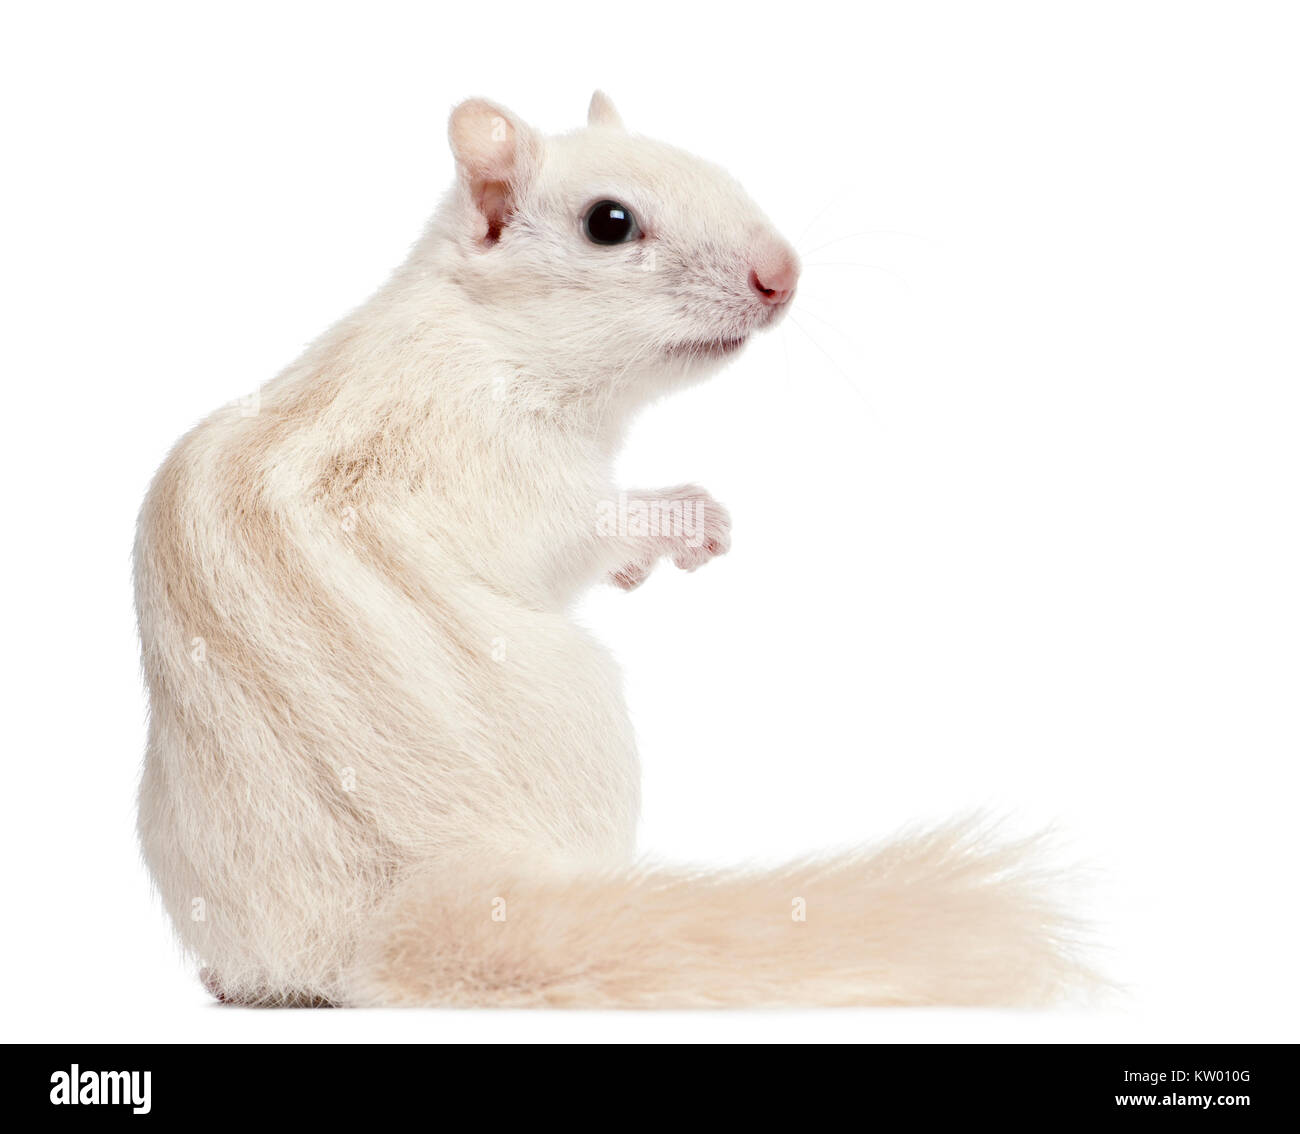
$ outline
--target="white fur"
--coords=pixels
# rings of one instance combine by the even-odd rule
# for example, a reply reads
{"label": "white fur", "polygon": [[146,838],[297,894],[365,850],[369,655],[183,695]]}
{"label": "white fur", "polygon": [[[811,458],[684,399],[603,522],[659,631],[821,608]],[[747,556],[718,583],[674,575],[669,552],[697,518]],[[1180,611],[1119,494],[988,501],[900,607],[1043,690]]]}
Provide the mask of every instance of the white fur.
{"label": "white fur", "polygon": [[[183,438],[163,464],[142,510],[136,555],[137,599],[152,717],[139,809],[143,851],[181,937],[219,996],[248,1003],[589,1004],[1023,1002],[1059,993],[1073,972],[1061,948],[1062,923],[1037,893],[1017,849],[989,849],[960,829],[774,873],[697,876],[634,864],[638,763],[613,661],[566,613],[579,591],[602,578],[633,587],[662,556],[690,569],[727,550],[728,521],[723,508],[693,486],[657,494],[691,507],[692,530],[602,530],[596,517],[618,495],[610,465],[629,415],[651,398],[721,365],[711,344],[745,338],[780,314],[749,287],[750,270],[794,255],[731,177],[700,159],[624,131],[609,99],[596,95],[587,130],[543,138],[501,107],[471,99],[451,117],[459,180],[407,260],[371,300],[334,327],[260,394],[260,405],[223,408]],[[604,197],[630,205],[646,236],[627,245],[594,246],[581,231],[586,207]],[[796,898],[814,903],[804,923],[790,916]]]}

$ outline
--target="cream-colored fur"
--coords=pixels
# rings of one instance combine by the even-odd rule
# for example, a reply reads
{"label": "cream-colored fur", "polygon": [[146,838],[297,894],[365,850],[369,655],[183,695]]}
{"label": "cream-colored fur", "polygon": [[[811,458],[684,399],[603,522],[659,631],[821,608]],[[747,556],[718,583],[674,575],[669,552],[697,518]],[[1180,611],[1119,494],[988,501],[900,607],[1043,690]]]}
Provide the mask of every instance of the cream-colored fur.
{"label": "cream-colored fur", "polygon": [[[694,486],[625,496],[610,483],[611,462],[629,415],[653,396],[714,370],[731,348],[780,314],[751,287],[750,271],[794,270],[793,252],[725,172],[672,148],[625,132],[608,99],[596,95],[585,131],[545,138],[496,105],[473,99],[453,112],[450,134],[460,177],[408,259],[370,301],[334,327],[257,396],[218,411],[181,440],[165,461],[142,508],[136,556],[137,600],[152,715],[138,820],[146,859],[181,937],[215,994],[242,1003],[595,1005],[1013,1003],[1047,1000],[1071,981],[1063,921],[1044,902],[1021,847],[988,847],[962,827],[769,873],[660,870],[634,862],[639,770],[615,665],[566,612],[579,592],[601,578],[632,588],[663,556],[690,570],[729,546],[726,510]],[[595,246],[581,232],[586,207],[606,197],[630,205],[645,235],[625,245]]]}

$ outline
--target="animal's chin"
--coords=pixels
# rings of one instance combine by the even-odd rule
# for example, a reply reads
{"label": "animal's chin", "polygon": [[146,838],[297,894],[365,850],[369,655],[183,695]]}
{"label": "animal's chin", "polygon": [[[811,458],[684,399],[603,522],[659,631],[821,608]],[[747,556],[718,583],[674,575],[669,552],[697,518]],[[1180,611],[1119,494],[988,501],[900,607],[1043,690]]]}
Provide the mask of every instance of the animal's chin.
{"label": "animal's chin", "polygon": [[671,357],[695,360],[717,359],[726,357],[738,351],[748,341],[746,336],[689,341],[675,344],[667,348],[667,352]]}

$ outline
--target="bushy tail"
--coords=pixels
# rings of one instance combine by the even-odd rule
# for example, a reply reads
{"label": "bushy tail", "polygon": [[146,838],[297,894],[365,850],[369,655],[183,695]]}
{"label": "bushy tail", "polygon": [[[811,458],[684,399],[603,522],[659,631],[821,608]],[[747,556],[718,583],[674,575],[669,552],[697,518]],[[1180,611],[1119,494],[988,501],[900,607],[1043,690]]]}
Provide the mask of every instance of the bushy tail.
{"label": "bushy tail", "polygon": [[549,873],[539,867],[468,865],[444,876],[415,879],[390,904],[352,971],[347,999],[353,1004],[430,1006],[679,1007],[766,1005],[1022,1005],[1048,1003],[1088,979],[1072,955],[1072,926],[1047,899],[1031,841],[992,846],[968,823],[853,853],[803,861],[771,871],[733,870],[704,874],[648,867],[584,874]]}

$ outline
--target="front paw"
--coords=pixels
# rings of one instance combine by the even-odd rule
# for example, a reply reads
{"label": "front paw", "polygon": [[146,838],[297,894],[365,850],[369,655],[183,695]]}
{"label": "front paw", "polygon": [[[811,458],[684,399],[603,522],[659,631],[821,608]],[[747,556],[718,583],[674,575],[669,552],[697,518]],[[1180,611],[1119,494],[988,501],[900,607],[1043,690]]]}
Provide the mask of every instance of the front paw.
{"label": "front paw", "polygon": [[712,558],[725,554],[731,546],[731,518],[726,508],[703,490],[693,486],[687,486],[674,494],[674,500],[682,502],[680,530],[673,532],[670,554],[674,565],[683,570],[694,571]]}
{"label": "front paw", "polygon": [[660,558],[667,557],[680,569],[693,571],[712,558],[726,553],[730,546],[731,521],[727,510],[705,491],[694,484],[653,492],[624,493],[616,505],[601,506],[598,523],[600,534],[617,538],[619,551],[628,558],[614,568],[607,559],[608,581],[625,590],[633,590],[644,581]]}

